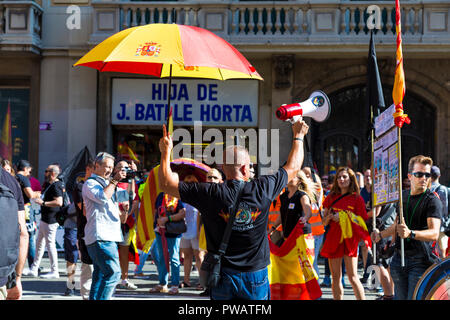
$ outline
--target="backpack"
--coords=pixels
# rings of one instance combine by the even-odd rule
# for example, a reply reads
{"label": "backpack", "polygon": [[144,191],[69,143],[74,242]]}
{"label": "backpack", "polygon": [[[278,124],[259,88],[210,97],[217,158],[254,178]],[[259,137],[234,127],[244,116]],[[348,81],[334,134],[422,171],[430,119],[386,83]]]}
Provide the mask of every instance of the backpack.
{"label": "backpack", "polygon": [[70,218],[76,216],[76,211],[74,203],[71,203],[69,196],[65,188],[65,186],[63,182],[62,181],[63,195],[63,204],[59,211],[56,213],[55,218],[58,223],[60,226],[64,226],[64,223],[67,218]]}
{"label": "backpack", "polygon": [[18,205],[13,193],[10,189],[0,182],[0,278],[6,277],[14,271],[18,260],[19,252],[20,228],[18,220]]}

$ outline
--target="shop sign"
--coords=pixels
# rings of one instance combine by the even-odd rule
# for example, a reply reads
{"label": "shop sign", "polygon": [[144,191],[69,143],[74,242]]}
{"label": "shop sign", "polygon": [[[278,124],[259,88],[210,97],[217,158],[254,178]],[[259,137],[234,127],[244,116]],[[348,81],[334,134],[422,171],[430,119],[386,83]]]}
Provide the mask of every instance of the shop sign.
{"label": "shop sign", "polygon": [[[172,79],[171,105],[173,109],[173,115],[174,125],[193,125],[195,121],[201,121],[203,126],[242,127],[255,127],[258,123],[258,80],[231,80],[223,81],[199,79]],[[114,78],[112,88],[112,124],[119,125],[162,125],[167,120],[168,79],[130,79]]]}

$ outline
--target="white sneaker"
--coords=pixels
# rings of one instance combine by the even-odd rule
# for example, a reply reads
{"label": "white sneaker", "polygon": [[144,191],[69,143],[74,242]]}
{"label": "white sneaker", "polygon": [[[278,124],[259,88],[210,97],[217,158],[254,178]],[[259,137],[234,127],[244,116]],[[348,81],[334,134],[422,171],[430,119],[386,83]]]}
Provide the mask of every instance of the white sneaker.
{"label": "white sneaker", "polygon": [[37,277],[38,277],[38,271],[37,269],[35,270],[31,268],[24,269],[22,273],[24,276]]}
{"label": "white sneaker", "polygon": [[48,279],[58,279],[59,277],[59,272],[51,272],[44,274],[40,276],[41,278]]}
{"label": "white sneaker", "polygon": [[124,279],[126,280],[122,280],[117,286],[118,289],[132,290],[136,290],[137,288],[138,287],[134,284],[128,281],[128,279]]}

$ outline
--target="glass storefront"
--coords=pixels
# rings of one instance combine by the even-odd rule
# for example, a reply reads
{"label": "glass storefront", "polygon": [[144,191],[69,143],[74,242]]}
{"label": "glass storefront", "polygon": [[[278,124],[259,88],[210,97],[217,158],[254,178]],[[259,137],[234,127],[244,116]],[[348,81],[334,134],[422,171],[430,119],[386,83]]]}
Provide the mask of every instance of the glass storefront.
{"label": "glass storefront", "polygon": [[23,159],[28,159],[29,127],[29,112],[30,90],[29,88],[0,88],[0,127],[3,128],[4,122],[7,114],[8,104],[10,105],[11,114],[12,158],[13,163],[17,163],[18,160]]}
{"label": "glass storefront", "polygon": [[[160,163],[159,141],[162,136],[162,128],[152,126],[150,129],[139,126],[114,126],[114,151],[116,156],[120,156],[129,159],[135,155],[139,162],[140,169],[150,170]],[[227,136],[227,129],[232,129],[234,133],[237,128],[217,128],[224,140],[218,142],[213,138],[209,139],[203,134],[211,127],[202,127],[202,140],[199,144],[196,140],[193,126],[184,126],[182,127],[174,127],[174,130],[183,128],[191,139],[184,142],[182,138],[174,142],[174,147],[178,146],[179,154],[180,157],[188,157],[197,159],[202,158],[202,161],[212,167],[217,167],[215,163],[211,164],[206,158],[206,154],[211,154],[212,158],[216,156],[213,146],[219,148],[225,148],[227,139],[236,142],[237,138],[234,136]],[[239,137],[240,141],[238,143],[245,146],[250,151],[251,138],[244,135]],[[251,155],[251,160],[255,165],[255,171],[257,172],[256,155]],[[128,146],[131,150],[130,154],[126,154],[122,146]],[[240,128],[245,134],[249,128]],[[211,152],[205,150],[209,145]]]}

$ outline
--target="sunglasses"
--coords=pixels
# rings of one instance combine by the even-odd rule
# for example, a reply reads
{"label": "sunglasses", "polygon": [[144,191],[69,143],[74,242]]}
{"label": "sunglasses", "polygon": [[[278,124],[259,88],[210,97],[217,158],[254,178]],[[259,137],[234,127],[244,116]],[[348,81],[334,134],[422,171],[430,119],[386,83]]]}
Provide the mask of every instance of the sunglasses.
{"label": "sunglasses", "polygon": [[431,177],[431,173],[425,172],[413,172],[412,175],[413,175],[417,178],[421,178],[425,176],[427,179]]}
{"label": "sunglasses", "polygon": [[207,178],[212,180],[213,179],[219,179],[219,177],[213,176],[207,176]]}

